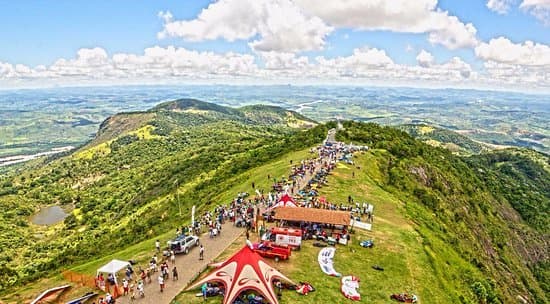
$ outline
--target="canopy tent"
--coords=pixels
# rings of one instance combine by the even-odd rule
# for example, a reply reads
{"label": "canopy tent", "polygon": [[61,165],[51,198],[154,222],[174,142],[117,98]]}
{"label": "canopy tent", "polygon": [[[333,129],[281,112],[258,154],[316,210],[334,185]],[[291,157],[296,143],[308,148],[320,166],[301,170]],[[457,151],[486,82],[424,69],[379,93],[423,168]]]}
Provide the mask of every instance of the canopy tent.
{"label": "canopy tent", "polygon": [[196,288],[207,282],[213,281],[218,282],[224,285],[225,289],[223,304],[233,303],[240,293],[247,290],[253,290],[259,293],[271,304],[278,304],[278,300],[273,285],[273,279],[281,279],[294,284],[291,280],[271,266],[248,246],[245,246],[226,261],[204,278],[187,288],[188,290]]}
{"label": "canopy tent", "polygon": [[278,202],[269,208],[269,210],[280,207],[297,207],[296,203],[290,195],[285,193],[279,200]]}
{"label": "canopy tent", "polygon": [[97,270],[98,277],[100,273],[103,273],[112,274],[114,278],[117,283],[116,273],[119,271],[124,269],[130,265],[130,263],[128,262],[115,259],[114,259],[108,263]]}

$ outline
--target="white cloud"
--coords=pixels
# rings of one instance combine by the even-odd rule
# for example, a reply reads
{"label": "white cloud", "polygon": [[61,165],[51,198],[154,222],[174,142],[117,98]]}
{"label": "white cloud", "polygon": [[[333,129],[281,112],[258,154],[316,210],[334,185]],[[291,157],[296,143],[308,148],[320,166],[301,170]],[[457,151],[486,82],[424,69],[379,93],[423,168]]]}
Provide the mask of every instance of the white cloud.
{"label": "white cloud", "polygon": [[475,52],[476,56],[486,61],[492,61],[500,63],[513,64],[531,66],[547,66],[550,70],[550,46],[530,41],[526,41],[520,44],[516,44],[504,37],[500,37],[495,39],[491,39],[488,43],[483,43],[475,48]]}
{"label": "white cloud", "polygon": [[156,46],[154,47],[145,49],[143,55],[126,54],[124,53],[114,54],[112,58],[112,64],[114,69],[125,72],[128,76],[153,75],[165,76],[170,77],[174,76],[215,75],[230,75],[235,76],[251,74],[256,68],[253,56],[246,54],[239,54],[230,52],[223,54],[218,54],[211,52],[201,52],[188,50],[184,48],[176,48],[171,46],[164,48]]}
{"label": "white cloud", "polygon": [[519,7],[529,12],[538,19],[546,26],[550,26],[550,0],[523,0]]}
{"label": "white cloud", "polygon": [[228,41],[256,39],[248,43],[254,50],[266,52],[272,51],[283,52],[292,52],[323,49],[325,44],[325,37],[332,32],[333,28],[325,24],[320,18],[304,14],[302,10],[296,6],[289,0],[222,0],[211,4],[200,13],[196,19],[190,20],[174,21],[171,12],[162,12],[158,15],[165,20],[164,29],[158,34],[158,38],[173,37],[179,37],[192,41],[199,41],[219,39],[224,39]]}
{"label": "white cloud", "polygon": [[[458,57],[454,57],[448,61],[440,64],[436,62],[435,57],[424,49],[417,54],[417,65],[408,65],[396,63],[384,50],[366,47],[354,49],[352,55],[333,57],[319,56],[312,60],[294,53],[282,52],[258,52],[253,55],[230,52],[225,53],[201,52],[183,48],[155,46],[144,50],[143,54],[120,53],[109,55],[102,48],[84,49],[79,50],[74,58],[60,58],[49,66],[38,66],[33,68],[25,65],[0,62],[0,87],[6,87],[46,85],[137,84],[143,83],[152,84],[203,83],[221,82],[226,83],[308,83],[406,85],[434,86],[477,87],[487,84],[497,88],[510,84],[515,87],[544,88],[550,91],[550,82],[547,64],[543,64],[543,59],[533,59],[538,65],[521,65],[516,62],[533,63],[524,59],[507,59],[496,62],[498,53],[491,55],[492,60],[486,59],[483,72],[474,71],[471,66]],[[486,56],[484,46],[480,46],[480,56]],[[530,43],[523,43],[520,47],[529,49]],[[494,47],[502,47],[492,42]],[[531,51],[536,55],[540,51]]]}
{"label": "white cloud", "polygon": [[476,36],[477,30],[471,23],[465,24],[455,16],[449,15],[447,11],[443,11],[437,8],[437,0],[394,0],[390,1],[378,0],[318,1],[314,0],[294,0],[298,5],[306,11],[321,18],[331,26],[367,30],[386,30],[398,32],[417,33],[428,33],[430,43],[440,44],[450,49],[454,49],[475,46],[478,42]]}
{"label": "white cloud", "polygon": [[434,56],[430,53],[424,50],[420,50],[422,51],[417,55],[416,59],[418,64],[422,67],[427,67],[431,66],[434,62],[435,61]]}
{"label": "white cloud", "polygon": [[511,5],[516,1],[514,0],[489,0],[486,5],[489,10],[496,12],[499,14],[505,14],[509,12]]}
{"label": "white cloud", "polygon": [[309,67],[309,59],[304,56],[297,56],[293,53],[280,53],[271,51],[273,52],[260,52],[259,54],[263,61],[265,69],[272,70],[300,70]]}
{"label": "white cloud", "polygon": [[477,57],[485,61],[484,66],[485,70],[488,74],[487,80],[494,84],[508,84],[516,86],[520,84],[537,87],[550,87],[550,46],[543,44],[527,41],[517,44],[504,37],[500,37],[491,40],[487,43],[483,43],[474,49]]}

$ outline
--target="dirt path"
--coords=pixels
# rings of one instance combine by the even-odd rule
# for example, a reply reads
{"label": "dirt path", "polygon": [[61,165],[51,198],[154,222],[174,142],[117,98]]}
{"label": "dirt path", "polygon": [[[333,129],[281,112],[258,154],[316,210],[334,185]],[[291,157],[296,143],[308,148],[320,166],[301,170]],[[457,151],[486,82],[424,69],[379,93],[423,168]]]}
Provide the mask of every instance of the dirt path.
{"label": "dirt path", "polygon": [[[205,249],[204,256],[204,260],[199,260],[199,248],[192,249],[188,255],[181,254],[176,256],[176,266],[178,270],[179,277],[179,281],[173,281],[170,273],[170,277],[166,282],[164,292],[161,293],[158,282],[158,272],[152,276],[152,282],[145,285],[145,297],[142,298],[138,297],[132,302],[128,296],[124,296],[117,299],[117,303],[125,304],[129,303],[150,304],[168,304],[186,287],[190,280],[196,276],[200,270],[204,269],[208,263],[218,256],[244,232],[244,229],[235,227],[232,222],[228,221],[223,225],[221,234],[215,238],[209,238],[207,233],[203,234],[200,239]],[[307,172],[301,180],[297,189],[303,188],[313,177],[320,169],[320,165],[321,161],[319,161],[313,174]],[[326,138],[334,137],[331,131]],[[171,270],[173,266],[169,263]]]}
{"label": "dirt path", "polygon": [[[214,238],[209,238],[207,233],[202,235],[200,239],[205,248],[204,255],[204,260],[199,260],[199,248],[193,248],[188,255],[180,254],[176,256],[176,266],[178,270],[179,277],[179,281],[173,281],[170,271],[170,278],[166,282],[164,292],[161,293],[158,282],[158,272],[152,276],[152,282],[145,284],[145,298],[138,297],[132,302],[129,296],[124,296],[117,299],[117,303],[162,304],[169,303],[186,287],[188,282],[213,259],[218,256],[244,232],[244,229],[233,226],[232,222],[228,221],[222,227],[221,235]],[[173,267],[169,261],[170,270]]]}

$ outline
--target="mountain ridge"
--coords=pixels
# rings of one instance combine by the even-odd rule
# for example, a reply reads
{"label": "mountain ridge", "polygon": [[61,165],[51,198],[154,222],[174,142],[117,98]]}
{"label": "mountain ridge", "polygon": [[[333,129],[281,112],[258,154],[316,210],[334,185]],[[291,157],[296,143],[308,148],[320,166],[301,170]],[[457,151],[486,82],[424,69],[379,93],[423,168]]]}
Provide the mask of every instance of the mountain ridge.
{"label": "mountain ridge", "polygon": [[[307,158],[309,149],[321,143],[331,128],[336,128],[336,122],[294,129],[292,119],[303,120],[299,115],[288,118],[287,110],[262,106],[227,109],[196,101],[164,103],[158,110],[118,114],[104,121],[96,140],[72,154],[21,169],[17,174],[0,177],[0,204],[7,212],[0,214],[0,219],[8,228],[0,231],[0,245],[7,250],[0,252],[0,277],[0,294],[10,293],[15,287],[52,274],[62,268],[77,266],[83,259],[93,261],[136,243],[146,242],[163,233],[172,235],[174,225],[189,221],[190,208],[196,203],[198,212],[210,211],[218,202],[228,202],[235,193],[226,192],[237,187],[241,192],[249,189],[251,171],[295,153]],[[533,302],[547,303],[548,254],[549,172],[543,166],[549,161],[545,155],[512,150],[492,151],[466,156],[453,154],[448,150],[427,145],[398,129],[371,124],[346,121],[343,129],[337,132],[337,140],[368,145],[370,150],[361,154],[369,160],[363,168],[351,168],[369,175],[369,180],[357,181],[353,190],[347,180],[333,189],[336,195],[344,197],[348,191],[369,191],[374,184],[399,205],[397,211],[407,216],[418,236],[403,241],[420,242],[426,264],[423,270],[437,276],[437,283],[454,303],[509,303],[521,294]],[[26,220],[41,207],[49,205],[71,207],[72,211],[64,221],[51,227],[36,226]],[[287,174],[289,165],[287,160],[276,172]],[[429,286],[419,286],[428,303]],[[266,171],[261,171],[255,178],[265,181]],[[146,250],[141,254],[150,256]]]}

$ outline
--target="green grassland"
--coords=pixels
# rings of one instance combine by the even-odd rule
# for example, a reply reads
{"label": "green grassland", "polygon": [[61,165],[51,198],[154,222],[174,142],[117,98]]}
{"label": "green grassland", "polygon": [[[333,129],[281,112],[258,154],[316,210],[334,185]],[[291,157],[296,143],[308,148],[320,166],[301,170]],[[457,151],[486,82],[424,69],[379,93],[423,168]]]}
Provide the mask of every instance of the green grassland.
{"label": "green grassland", "polygon": [[[416,148],[426,149],[435,155],[415,160],[414,166],[440,166],[430,162],[434,159],[453,158],[445,160],[453,164],[444,172],[439,170],[439,178],[446,178],[447,187],[468,186],[457,184],[455,178],[466,179],[472,170],[459,158],[444,150],[434,150],[417,142],[409,142],[406,135],[373,125],[348,125],[344,136],[357,135],[377,137],[387,149],[376,148],[356,156],[354,165],[340,164],[330,176],[328,185],[320,189],[320,194],[337,203],[345,203],[349,194],[357,201],[366,201],[375,205],[374,231],[369,232],[356,229],[350,246],[338,246],[335,261],[335,269],[345,275],[351,274],[361,278],[362,303],[387,303],[390,294],[406,291],[417,294],[422,303],[514,303],[519,295],[537,303],[547,303],[545,280],[548,274],[546,258],[531,263],[530,267],[524,267],[524,261],[530,258],[520,255],[522,251],[509,248],[498,242],[516,243],[525,242],[535,252],[547,254],[544,241],[537,244],[536,230],[542,227],[535,225],[533,230],[519,221],[511,219],[509,205],[504,202],[498,203],[490,192],[479,183],[478,195],[487,200],[494,200],[491,205],[475,206],[483,210],[466,213],[448,210],[451,206],[434,208],[435,199],[440,204],[450,204],[455,200],[460,200],[462,210],[473,207],[465,204],[473,195],[448,194],[452,199],[430,197],[439,191],[434,180],[432,186],[423,185],[426,181],[413,176],[414,180],[410,180],[408,176],[397,176],[406,172],[392,172],[388,165],[407,160]],[[301,251],[294,253],[289,261],[278,262],[275,266],[295,281],[308,281],[318,289],[305,297],[292,292],[285,292],[281,303],[336,303],[345,301],[339,290],[339,279],[323,275],[317,264],[317,256],[319,249],[306,242]],[[202,303],[202,299],[195,297],[195,292],[191,291],[179,295],[174,303]],[[510,155],[521,155],[512,151],[501,151],[507,158],[501,161],[528,162],[533,165],[531,158],[515,158]],[[364,239],[374,239],[376,246],[371,249],[362,248],[357,244]],[[531,240],[520,240],[516,233],[520,230],[531,232]],[[396,138],[391,133],[405,141],[399,150],[394,146]],[[548,215],[548,205],[539,205],[540,213]],[[396,184],[409,184],[405,187],[423,188],[427,192],[415,191]],[[385,270],[381,272],[372,269],[373,264],[382,266]],[[205,303],[218,303],[220,298],[212,298]],[[430,172],[425,178],[433,179],[435,172]],[[479,166],[477,158],[467,160]],[[242,240],[235,243],[234,248],[242,246]],[[394,155],[398,153],[409,153],[399,158]],[[548,172],[543,169],[540,174],[547,177]],[[494,153],[482,156],[490,159]],[[545,182],[537,186],[545,189]],[[455,172],[455,166],[464,171]],[[231,254],[229,249],[223,256]]]}
{"label": "green grassland", "polygon": [[[144,261],[150,254],[154,238],[168,239],[176,226],[188,223],[192,205],[197,204],[198,212],[211,209],[219,203],[227,203],[239,192],[250,191],[252,182],[266,191],[271,183],[266,174],[277,177],[289,174],[290,160],[297,161],[312,156],[308,150],[322,141],[334,123],[303,129],[288,126],[311,125],[311,121],[290,112],[258,107],[235,110],[187,100],[160,105],[155,110],[114,116],[103,123],[96,139],[71,155],[32,162],[0,178],[0,220],[8,229],[0,229],[0,299],[12,302],[26,297],[60,279],[59,270],[68,269],[91,274],[97,266],[114,256]],[[427,145],[399,130],[372,124],[344,122],[345,130],[338,132],[337,139],[348,142],[368,144],[372,149],[356,156],[354,165],[340,164],[320,191],[333,203],[346,203],[348,195],[375,205],[374,231],[366,232],[356,229],[350,246],[338,246],[334,265],[338,272],[360,276],[363,302],[387,303],[390,293],[407,291],[417,294],[423,303],[514,303],[519,295],[537,303],[548,303],[549,279],[548,249],[550,178],[545,155],[519,150],[506,150],[462,157],[443,149]],[[338,279],[322,275],[317,263],[317,249],[308,244],[289,261],[276,266],[296,281],[310,281],[318,290],[306,297],[286,292],[282,303],[343,303]],[[71,207],[73,211],[62,223],[48,227],[32,225],[27,220],[39,207],[53,204]],[[373,238],[376,246],[370,250],[359,247],[358,241]],[[194,294],[184,293],[177,299],[181,303],[193,303]],[[225,252],[222,259],[241,246],[241,242]],[[370,267],[376,263],[386,270],[378,273]],[[265,117],[269,117],[270,124],[260,124]]]}
{"label": "green grassland", "polygon": [[[242,173],[278,158],[291,151],[301,150],[320,142],[326,135],[327,126],[323,125],[306,130],[287,127],[286,122],[294,123],[302,118],[286,111],[277,121],[275,114],[269,124],[263,124],[247,116],[254,111],[260,115],[265,109],[247,109],[247,114],[239,111],[188,113],[201,102],[182,100],[157,107],[154,111],[129,113],[111,117],[104,123],[95,140],[68,156],[35,161],[11,173],[0,177],[0,206],[5,212],[0,213],[0,221],[8,228],[0,230],[0,274],[3,279],[0,283],[0,293],[8,291],[10,287],[37,280],[62,268],[71,267],[85,261],[108,255],[179,226],[189,218],[192,205],[197,204],[198,212],[211,208],[219,202],[228,203],[235,193],[219,197],[222,193],[238,184],[234,179]],[[47,227],[34,225],[27,220],[41,207],[56,204],[73,210],[63,223]]]}

